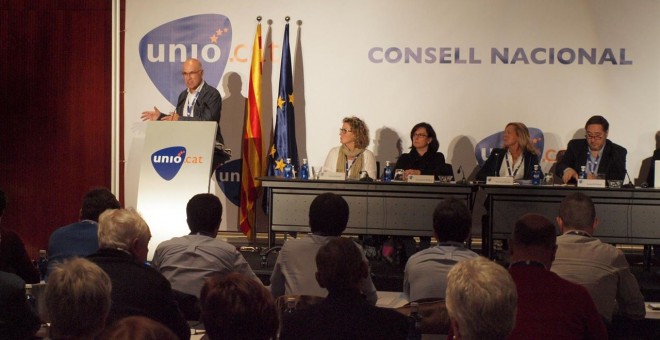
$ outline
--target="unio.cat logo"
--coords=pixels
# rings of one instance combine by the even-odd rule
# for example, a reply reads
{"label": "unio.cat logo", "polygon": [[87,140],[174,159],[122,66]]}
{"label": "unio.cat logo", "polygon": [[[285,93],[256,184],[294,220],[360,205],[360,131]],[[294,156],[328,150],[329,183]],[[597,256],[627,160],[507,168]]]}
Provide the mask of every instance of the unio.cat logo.
{"label": "unio.cat logo", "polygon": [[171,104],[175,106],[179,94],[184,90],[185,86],[181,76],[182,64],[186,59],[193,58],[198,59],[202,64],[204,71],[204,78],[207,83],[216,88],[219,84],[229,57],[232,39],[232,28],[230,20],[225,15],[213,14],[203,14],[186,17],[169,22],[155,28],[149,32],[140,40],[139,49],[140,58],[147,74],[159,91]]}
{"label": "unio.cat logo", "polygon": [[167,181],[173,179],[177,174],[181,168],[186,158],[186,148],[182,146],[173,146],[156,151],[151,156],[151,162],[154,168],[160,177]]}

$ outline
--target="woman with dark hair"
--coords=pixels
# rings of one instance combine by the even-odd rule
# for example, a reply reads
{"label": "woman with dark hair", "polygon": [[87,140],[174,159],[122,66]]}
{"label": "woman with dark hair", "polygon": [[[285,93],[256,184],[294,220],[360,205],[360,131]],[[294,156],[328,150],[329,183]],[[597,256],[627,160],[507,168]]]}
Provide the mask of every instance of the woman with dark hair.
{"label": "woman with dark hair", "polygon": [[340,172],[346,173],[346,179],[359,179],[361,171],[366,171],[371,178],[376,179],[376,162],[374,154],[365,148],[369,145],[369,131],[367,125],[359,118],[354,116],[344,118],[342,127],[339,130],[340,141],[341,145],[330,150],[328,154],[323,168],[325,171]]}
{"label": "woman with dark hair", "polygon": [[404,169],[404,178],[408,178],[409,175],[432,175],[436,178],[441,175],[451,176],[445,163],[445,156],[440,152],[438,152],[439,144],[434,130],[431,125],[425,122],[422,122],[415,125],[410,132],[410,136],[412,143],[411,149],[409,153],[401,155],[396,164],[395,169]]}
{"label": "woman with dark hair", "polygon": [[527,180],[531,179],[534,165],[539,165],[539,160],[537,152],[533,146],[528,129],[525,124],[518,122],[510,122],[505,128],[503,135],[503,148],[494,148],[489,157],[476,175],[476,179],[480,181],[485,181],[488,176],[507,176],[512,177],[516,180]]}

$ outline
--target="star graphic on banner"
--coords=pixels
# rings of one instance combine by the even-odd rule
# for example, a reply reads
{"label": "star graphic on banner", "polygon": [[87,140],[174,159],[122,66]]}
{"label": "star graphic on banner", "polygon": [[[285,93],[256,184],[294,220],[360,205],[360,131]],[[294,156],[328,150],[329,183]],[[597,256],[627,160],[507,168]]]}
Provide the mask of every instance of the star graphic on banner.
{"label": "star graphic on banner", "polygon": [[223,31],[220,27],[216,32],[216,34],[217,36],[221,36],[223,32]]}
{"label": "star graphic on banner", "polygon": [[277,106],[281,109],[283,109],[283,107],[286,102],[286,101],[282,99],[283,98],[278,96],[277,102]]}
{"label": "star graphic on banner", "polygon": [[269,151],[270,156],[274,158],[274,157],[276,153],[276,149],[274,143],[271,147],[270,153]]}
{"label": "star graphic on banner", "polygon": [[211,43],[217,43],[218,37],[215,35],[211,36],[210,39]]}
{"label": "star graphic on banner", "polygon": [[294,105],[294,95],[292,92],[289,96],[289,102],[292,104],[290,105]]}
{"label": "star graphic on banner", "polygon": [[224,28],[224,31],[225,33],[228,32],[228,28]]}
{"label": "star graphic on banner", "polygon": [[285,166],[285,164],[282,158],[280,158],[280,159],[276,161],[276,164],[275,169],[278,170],[283,171]]}

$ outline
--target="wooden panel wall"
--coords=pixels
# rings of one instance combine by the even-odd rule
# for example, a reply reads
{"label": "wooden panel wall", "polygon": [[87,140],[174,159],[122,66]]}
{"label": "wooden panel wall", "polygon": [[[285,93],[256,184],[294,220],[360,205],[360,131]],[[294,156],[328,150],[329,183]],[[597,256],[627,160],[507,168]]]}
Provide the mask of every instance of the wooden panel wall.
{"label": "wooden panel wall", "polygon": [[3,228],[15,230],[21,235],[31,256],[36,258],[38,249],[46,249],[50,233],[58,227],[77,221],[82,197],[91,187],[100,186],[110,187],[111,103],[111,0],[0,0],[0,188],[8,194],[9,204],[1,222]]}

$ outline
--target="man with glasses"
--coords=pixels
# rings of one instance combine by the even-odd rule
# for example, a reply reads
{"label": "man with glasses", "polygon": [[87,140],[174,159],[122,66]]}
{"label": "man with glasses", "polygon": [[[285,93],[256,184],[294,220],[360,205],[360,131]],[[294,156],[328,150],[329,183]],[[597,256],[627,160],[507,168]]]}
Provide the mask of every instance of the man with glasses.
{"label": "man with glasses", "polygon": [[583,165],[588,178],[599,178],[599,174],[605,175],[605,179],[612,180],[624,180],[626,172],[626,158],[627,150],[607,139],[609,127],[608,121],[602,116],[597,115],[589,118],[585,125],[586,134],[584,139],[575,139],[570,141],[563,158],[556,166],[556,175],[562,178],[565,183],[576,183]]}
{"label": "man with glasses", "polygon": [[[159,111],[157,107],[154,107],[154,111],[146,111],[142,112],[141,119],[144,121],[148,120],[153,121],[159,120],[166,121],[211,121],[219,123],[221,116],[222,99],[218,90],[214,87],[206,83],[203,79],[204,71],[201,62],[193,58],[189,58],[183,63],[182,72],[183,79],[187,88],[179,95],[175,111],[169,114],[165,114]],[[223,139],[219,124],[216,136],[216,153],[214,154],[213,169],[229,159],[229,154],[224,152]]]}

